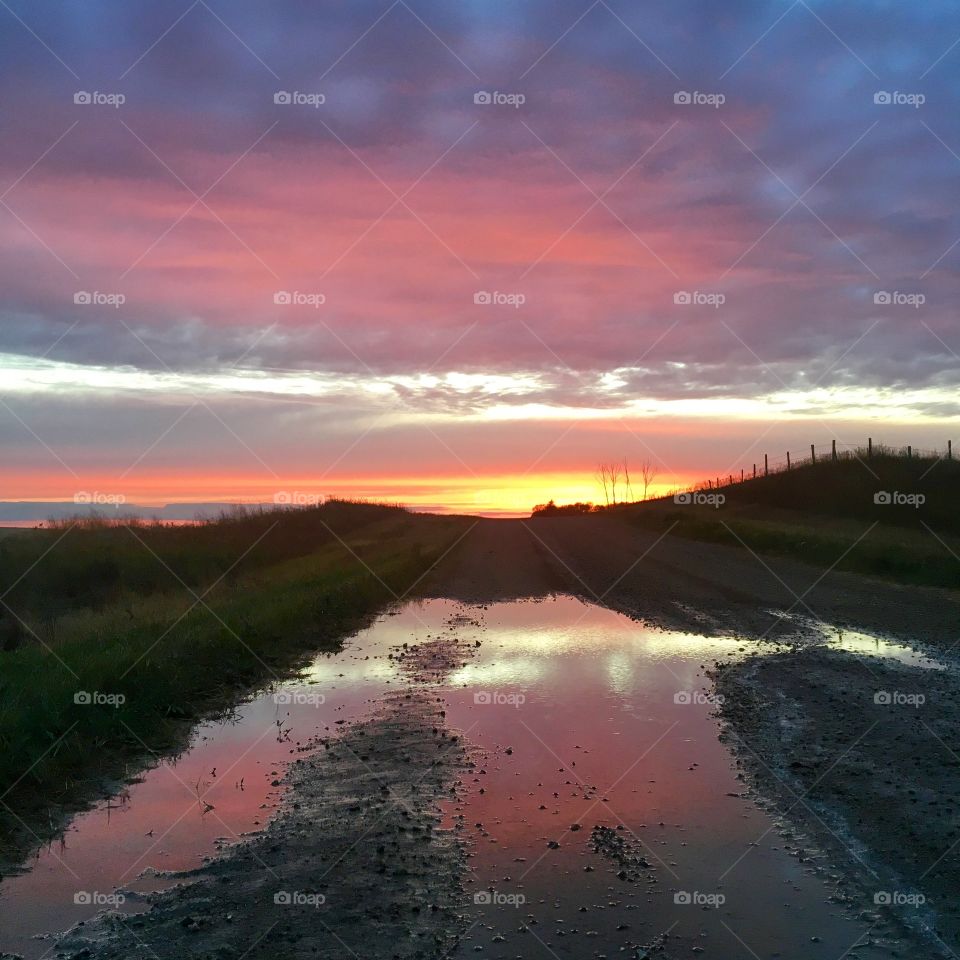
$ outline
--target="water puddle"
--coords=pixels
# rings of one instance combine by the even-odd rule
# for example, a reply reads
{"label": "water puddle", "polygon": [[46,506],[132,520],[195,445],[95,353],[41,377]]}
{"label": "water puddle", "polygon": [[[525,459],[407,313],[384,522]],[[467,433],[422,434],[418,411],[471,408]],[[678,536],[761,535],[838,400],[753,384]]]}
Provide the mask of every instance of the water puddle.
{"label": "water puddle", "polygon": [[718,740],[718,722],[704,667],[745,651],[744,641],[659,631],[571,597],[548,600],[469,607],[443,600],[409,605],[347,641],[342,654],[318,657],[298,680],[253,698],[226,720],[200,726],[188,751],[148,771],[120,797],[76,818],[61,844],[41,852],[25,873],[0,882],[0,948],[36,960],[54,954],[50,934],[91,918],[107,905],[131,912],[142,908],[136,893],[163,886],[162,872],[192,868],[268,820],[279,801],[284,768],[316,736],[334,736],[345,721],[364,715],[379,697],[410,682],[410,662],[390,656],[392,649],[446,633],[473,644],[475,657],[433,676],[443,698],[447,724],[478,751],[464,804],[450,803],[446,815],[469,844],[468,927],[457,957],[644,957],[638,945],[666,944],[665,957],[861,958],[885,955],[873,947],[854,946],[869,925],[827,898],[836,890],[798,837],[786,842],[782,826],[749,798],[726,746]]}
{"label": "water puddle", "polygon": [[802,645],[819,643],[840,651],[857,655],[893,660],[905,666],[941,670],[947,669],[947,664],[910,646],[875,635],[820,622],[801,616],[773,610],[769,612],[787,622],[796,625],[795,639]]}

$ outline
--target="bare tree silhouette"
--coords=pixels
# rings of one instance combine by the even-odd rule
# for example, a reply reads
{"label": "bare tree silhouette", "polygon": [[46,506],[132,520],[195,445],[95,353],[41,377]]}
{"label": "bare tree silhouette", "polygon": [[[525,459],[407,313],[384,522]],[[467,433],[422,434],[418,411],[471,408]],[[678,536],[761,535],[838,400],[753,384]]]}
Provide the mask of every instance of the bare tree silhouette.
{"label": "bare tree silhouette", "polygon": [[[602,488],[605,502],[607,506],[618,504],[618,495],[623,501],[632,490],[630,483],[629,470],[625,459],[623,462],[602,462],[598,464],[595,474],[595,478]],[[618,494],[618,487],[621,483],[626,493]]]}
{"label": "bare tree silhouette", "polygon": [[649,460],[645,460],[641,465],[641,476],[643,488],[643,500],[648,499],[648,494],[649,488],[657,474],[654,466]]}

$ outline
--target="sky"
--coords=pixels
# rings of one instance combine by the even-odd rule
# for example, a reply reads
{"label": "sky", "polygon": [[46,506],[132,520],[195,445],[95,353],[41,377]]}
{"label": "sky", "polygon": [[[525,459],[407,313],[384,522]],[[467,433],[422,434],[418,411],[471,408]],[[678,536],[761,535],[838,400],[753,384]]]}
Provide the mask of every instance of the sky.
{"label": "sky", "polygon": [[0,500],[72,500],[80,490],[147,503],[338,494],[403,502],[421,509],[520,514],[539,501],[601,498],[594,474],[598,461],[650,462],[658,492],[818,447],[879,442],[934,449],[960,437],[958,291],[960,256],[960,10],[952,3],[658,0],[640,5],[617,0],[347,0],[195,1],[5,0],[0,9]]}

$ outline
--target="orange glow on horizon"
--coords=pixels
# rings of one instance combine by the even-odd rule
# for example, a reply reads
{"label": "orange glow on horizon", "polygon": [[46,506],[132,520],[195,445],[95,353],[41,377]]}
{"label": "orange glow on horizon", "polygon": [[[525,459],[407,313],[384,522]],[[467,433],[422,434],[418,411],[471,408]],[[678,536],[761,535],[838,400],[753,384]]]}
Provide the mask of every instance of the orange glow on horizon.
{"label": "orange glow on horizon", "polygon": [[[112,476],[84,476],[81,480],[65,482],[62,474],[22,476],[16,486],[3,491],[2,500],[30,502],[72,501],[78,492],[121,495],[127,503],[154,507],[169,504],[203,502],[272,503],[278,494],[365,499],[402,504],[419,511],[497,516],[528,516],[533,506],[552,499],[559,504],[582,501],[603,503],[602,490],[589,470],[519,474],[493,473],[476,476],[421,476],[340,478],[320,481],[309,475],[276,479],[233,474],[219,475],[156,474],[123,479]],[[649,491],[651,496],[667,493],[679,484],[655,482]],[[642,496],[634,483],[634,499]],[[683,478],[680,483],[692,482],[697,477]]]}

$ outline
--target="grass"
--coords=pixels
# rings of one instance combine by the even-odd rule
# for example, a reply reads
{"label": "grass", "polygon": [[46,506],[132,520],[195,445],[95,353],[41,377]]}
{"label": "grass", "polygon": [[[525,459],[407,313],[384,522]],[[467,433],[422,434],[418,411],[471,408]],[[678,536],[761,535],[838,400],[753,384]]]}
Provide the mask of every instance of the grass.
{"label": "grass", "polygon": [[[463,519],[423,516],[364,505],[337,504],[312,510],[259,514],[194,528],[137,527],[135,532],[164,558],[160,560],[142,545],[130,551],[131,531],[122,526],[86,525],[70,529],[67,539],[49,549],[62,530],[37,531],[36,542],[18,547],[17,562],[33,558],[28,587],[17,595],[30,602],[16,615],[24,637],[0,655],[0,856],[9,861],[21,856],[45,832],[38,825],[62,819],[50,811],[70,809],[94,796],[105,779],[123,776],[127,764],[142,765],[147,751],[163,751],[181,745],[194,720],[231,707],[242,693],[288,675],[317,649],[336,649],[340,639],[390,602],[405,594],[466,528]],[[97,556],[113,578],[111,590],[59,597],[64,570],[79,569]],[[8,552],[0,569],[8,588],[11,575],[19,576]],[[302,529],[326,533],[311,551]],[[75,702],[82,693],[111,699],[104,704]],[[47,596],[59,599],[55,617],[42,610]],[[167,562],[189,583],[171,582]],[[279,529],[289,536],[271,540],[266,532]],[[190,557],[185,548],[192,538],[199,557]],[[242,547],[248,550],[242,563],[232,566]],[[155,570],[143,562],[141,554],[151,557]]]}
{"label": "grass", "polygon": [[785,556],[826,569],[832,568],[890,580],[899,583],[960,589],[960,544],[954,536],[936,538],[925,532],[849,522],[819,523],[804,515],[764,508],[746,511],[735,509],[652,505],[631,514],[628,521],[647,528],[701,541],[722,543],[741,548],[747,547],[755,553]]}
{"label": "grass", "polygon": [[[913,456],[909,457],[881,448],[875,448],[870,458],[864,450],[841,454],[837,460],[821,459],[814,464],[808,460],[765,477],[719,486],[728,504],[789,509],[807,515],[876,521],[884,525],[920,528],[923,522],[940,533],[960,535],[960,513],[957,509],[957,492],[960,487],[960,461]],[[875,495],[880,493],[921,494],[925,500],[919,508],[908,504],[876,504]]]}
{"label": "grass", "polygon": [[[875,448],[869,461],[865,450],[833,460],[810,461],[770,476],[701,490],[707,493],[721,493],[726,501],[718,508],[693,504],[676,505],[672,497],[611,508],[628,522],[698,540],[746,546],[759,554],[783,555],[820,566],[880,577],[901,583],[958,589],[960,583],[960,513],[955,505],[960,484],[960,462],[903,456]],[[877,493],[921,494],[925,500],[919,505],[876,503]]]}
{"label": "grass", "polygon": [[[0,590],[7,604],[28,622],[32,618],[51,620],[79,607],[97,609],[122,602],[126,596],[140,597],[185,586],[195,588],[223,576],[233,580],[252,570],[311,553],[319,547],[370,523],[407,514],[402,508],[335,500],[309,509],[249,509],[241,507],[217,519],[194,525],[174,526],[157,522],[115,521],[98,517],[53,522],[44,529],[25,531],[0,539]],[[15,619],[8,609],[6,618]]]}
{"label": "grass", "polygon": [[901,583],[957,589],[960,585],[960,512],[957,508],[957,493],[960,488],[960,462],[935,455],[877,447],[793,462],[791,469],[780,468],[765,476],[722,484],[709,481],[697,485],[692,492],[706,496],[676,503],[673,496],[647,501],[589,508],[588,504],[555,505],[552,501],[534,508],[533,517],[560,516],[591,512],[617,517],[631,524],[692,539],[748,548],[758,554],[784,555],[822,567],[875,576]]}

